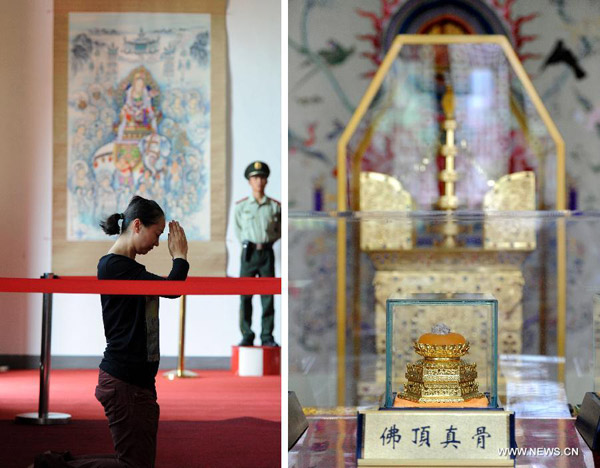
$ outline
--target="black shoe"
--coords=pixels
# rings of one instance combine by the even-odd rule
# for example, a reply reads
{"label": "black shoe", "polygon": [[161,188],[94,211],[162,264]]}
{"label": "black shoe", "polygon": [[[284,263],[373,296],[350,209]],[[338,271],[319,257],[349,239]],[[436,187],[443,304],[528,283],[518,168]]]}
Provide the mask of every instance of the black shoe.
{"label": "black shoe", "polygon": [[253,341],[253,339],[243,338],[238,345],[239,346],[253,346],[254,339]]}
{"label": "black shoe", "polygon": [[57,452],[47,451],[42,454],[36,455],[34,462],[34,468],[61,468],[70,466],[66,463],[74,459],[69,451],[61,452]]}
{"label": "black shoe", "polygon": [[262,344],[263,347],[279,347],[279,346],[272,338],[271,340],[263,341]]}

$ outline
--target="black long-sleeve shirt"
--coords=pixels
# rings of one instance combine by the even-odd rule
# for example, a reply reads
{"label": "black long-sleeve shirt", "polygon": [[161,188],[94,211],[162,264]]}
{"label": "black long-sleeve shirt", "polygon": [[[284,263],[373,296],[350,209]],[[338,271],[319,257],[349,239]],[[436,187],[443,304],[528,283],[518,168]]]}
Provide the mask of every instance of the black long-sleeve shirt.
{"label": "black long-sleeve shirt", "polygon": [[[159,345],[159,319],[158,314],[159,300],[158,296],[122,295],[101,295],[104,329],[107,343],[100,369],[121,380],[145,388],[154,389],[160,356]],[[186,280],[190,265],[183,259],[174,259],[171,271],[167,279],[147,272],[145,266],[126,256],[114,254],[107,254],[100,259],[98,265],[98,279],[117,280]]]}

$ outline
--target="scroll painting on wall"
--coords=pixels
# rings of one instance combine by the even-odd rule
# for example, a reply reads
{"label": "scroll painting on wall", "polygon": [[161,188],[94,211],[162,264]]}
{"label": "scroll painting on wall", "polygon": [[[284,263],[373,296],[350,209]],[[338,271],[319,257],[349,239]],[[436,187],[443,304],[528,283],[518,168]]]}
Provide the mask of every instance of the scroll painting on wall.
{"label": "scroll painting on wall", "polygon": [[[95,262],[107,249],[108,238],[99,227],[99,222],[115,212],[123,212],[134,195],[154,200],[163,208],[167,220],[176,219],[185,229],[190,245],[190,254],[202,261],[190,261],[193,274],[223,274],[225,269],[226,190],[225,165],[225,1],[185,1],[166,6],[161,2],[101,1],[92,8],[75,0],[56,0],[55,5],[54,75],[54,165],[53,270],[60,274],[94,274]],[[165,269],[164,253],[154,253],[142,259],[148,267]]]}
{"label": "scroll painting on wall", "polygon": [[189,240],[206,240],[210,238],[210,16],[201,14],[191,15],[150,13],[70,13],[69,19],[68,142],[68,219],[67,240],[104,240],[105,236],[97,222],[113,213],[124,211],[132,196],[136,194],[156,201],[163,208],[168,219],[177,219],[184,225]]}

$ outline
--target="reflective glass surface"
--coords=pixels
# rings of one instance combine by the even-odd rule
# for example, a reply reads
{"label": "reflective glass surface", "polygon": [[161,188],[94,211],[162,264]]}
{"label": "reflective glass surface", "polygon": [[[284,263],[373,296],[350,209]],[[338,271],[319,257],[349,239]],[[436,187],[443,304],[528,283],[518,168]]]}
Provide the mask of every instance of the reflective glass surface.
{"label": "reflective glass surface", "polygon": [[[557,357],[564,348],[564,359],[547,368],[544,380],[557,383],[554,393],[562,391],[569,404],[581,404],[585,392],[594,390],[594,333],[598,327],[593,322],[594,296],[600,292],[600,212],[557,212],[547,211],[485,214],[481,212],[457,212],[452,215],[440,212],[384,213],[289,213],[289,388],[295,391],[304,407],[324,408],[383,404],[385,392],[385,366],[381,360],[385,353],[385,331],[378,317],[391,294],[464,292],[491,294],[498,299],[498,354],[510,360],[519,357]],[[364,222],[376,223],[380,231],[389,227],[404,230],[409,226],[414,240],[404,249],[366,251],[361,248],[360,228]],[[485,249],[485,233],[489,226],[505,232],[516,222],[532,230],[534,245],[520,250],[508,248]],[[501,363],[498,378],[498,392],[501,405],[518,401],[519,393],[525,391],[528,373],[536,373],[536,365],[531,363],[518,368],[519,381],[508,388]],[[454,222],[459,232],[455,248],[445,248],[436,239],[436,226]],[[339,279],[344,279],[344,310],[338,311]],[[344,233],[342,244],[346,254],[340,260],[342,269],[338,271],[339,233]],[[564,316],[560,314],[561,280],[564,288]],[[418,241],[421,232],[427,241]],[[541,396],[538,384],[537,402]]]}
{"label": "reflective glass surface", "polygon": [[422,336],[440,332],[435,328],[447,328],[442,332],[461,335],[469,345],[468,353],[460,358],[465,364],[475,364],[477,376],[476,380],[478,391],[487,397],[491,408],[497,408],[497,302],[490,294],[448,294],[422,293],[388,299],[386,306],[386,387],[385,407],[393,407],[396,394],[406,389],[408,364],[423,363],[423,357],[417,354],[414,347]]}
{"label": "reflective glass surface", "polygon": [[534,104],[535,90],[523,83],[499,43],[464,43],[460,44],[404,44],[386,72],[381,84],[346,148],[346,155],[361,158],[361,170],[383,173],[396,178],[413,199],[415,210],[435,210],[440,196],[439,170],[445,166],[442,145],[447,144],[445,122],[452,120],[453,135],[451,144],[456,148],[454,169],[458,175],[455,193],[459,200],[458,209],[478,209],[482,207],[484,196],[504,174],[522,171],[534,171],[538,180],[537,191],[538,207],[544,209],[555,207],[556,191],[555,177],[557,146]]}

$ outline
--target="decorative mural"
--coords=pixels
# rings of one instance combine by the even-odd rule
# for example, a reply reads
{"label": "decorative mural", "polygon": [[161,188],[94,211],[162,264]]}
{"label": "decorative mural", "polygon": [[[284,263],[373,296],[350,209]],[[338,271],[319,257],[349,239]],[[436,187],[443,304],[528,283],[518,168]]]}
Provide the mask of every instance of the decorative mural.
{"label": "decorative mural", "polygon": [[[568,208],[574,210],[598,210],[600,206],[600,162],[597,156],[600,143],[600,94],[596,77],[600,76],[600,4],[593,0],[570,2],[561,0],[289,0],[289,174],[289,207],[291,211],[330,211],[336,209],[336,144],[393,38],[399,33],[444,33],[503,34],[508,37],[565,141],[568,201]],[[568,325],[571,354],[580,356],[578,365],[583,374],[589,365],[585,348],[589,341],[593,293],[600,291],[600,278],[595,273],[600,257],[593,223],[569,224],[567,252],[568,296]],[[303,296],[302,287],[311,287],[310,296],[315,297],[335,286],[334,282],[304,284],[306,265],[311,265],[311,271],[331,270],[334,254],[315,253],[313,246],[327,244],[332,233],[313,219],[293,221],[294,235],[310,235],[311,242],[290,246],[290,286],[299,285],[293,292],[300,300]],[[540,277],[552,278],[556,275],[554,258],[539,251],[523,265],[529,295],[524,300],[524,340],[529,346],[523,351],[534,354],[538,352],[537,312]],[[320,352],[307,348],[302,337],[310,335],[314,343],[332,332],[325,317],[333,313],[329,301],[323,307],[290,298],[290,317],[310,309],[313,315],[304,330],[290,319],[290,357],[296,348],[308,355]],[[367,170],[389,172],[393,152],[391,146],[384,141],[368,149],[362,166]],[[531,168],[531,163],[523,153],[522,134],[510,134],[512,145],[508,172]],[[549,352],[554,352],[556,317],[550,309],[547,323]],[[372,316],[363,313],[362,331],[368,336],[372,330]],[[554,224],[543,232],[543,242],[554,246]],[[549,290],[547,301],[555,301],[554,292]],[[371,304],[365,304],[361,310],[368,311]]]}
{"label": "decorative mural", "polygon": [[98,226],[98,221],[115,212],[123,211],[134,194],[157,201],[169,219],[178,219],[185,228],[189,240],[208,240],[210,236],[210,125],[211,117],[210,86],[210,15],[199,14],[132,13],[69,13],[68,137],[67,198],[67,240],[104,240],[105,236]]}
{"label": "decorative mural", "polygon": [[[344,2],[337,0],[297,0],[290,2],[290,61],[289,146],[291,167],[304,158],[311,161],[308,167],[316,169],[309,179],[296,179],[295,183],[304,186],[297,191],[295,187],[290,190],[290,208],[326,210],[335,208],[335,164],[337,139],[351,116],[391,42],[396,34],[434,33],[506,34],[523,63],[541,58],[541,54],[531,51],[528,46],[538,38],[535,34],[529,34],[528,29],[540,14],[537,10],[522,12],[516,10],[514,1],[457,0],[453,1],[425,0],[381,0]],[[375,171],[389,164],[391,153],[384,143],[368,151],[364,162],[366,169]],[[325,17],[331,22],[332,28],[323,28]],[[310,196],[305,196],[307,185],[311,191]]]}

